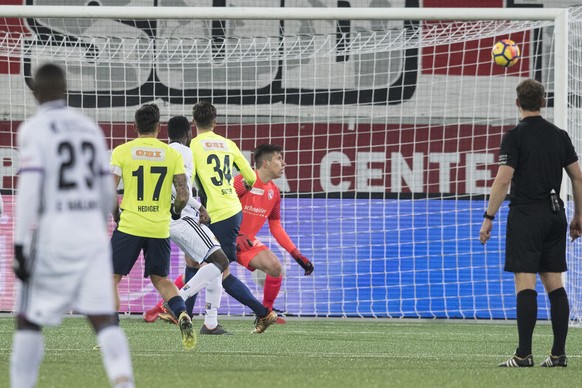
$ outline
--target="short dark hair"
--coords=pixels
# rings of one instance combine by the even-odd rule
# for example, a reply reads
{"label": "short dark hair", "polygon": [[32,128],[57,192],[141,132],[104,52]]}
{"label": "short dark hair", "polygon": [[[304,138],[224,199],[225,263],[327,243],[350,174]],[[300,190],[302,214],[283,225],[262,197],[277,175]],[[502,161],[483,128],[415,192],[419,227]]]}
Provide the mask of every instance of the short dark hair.
{"label": "short dark hair", "polygon": [[516,89],[517,95],[519,102],[520,106],[523,110],[528,111],[534,112],[538,111],[542,108],[545,94],[545,90],[543,85],[539,82],[535,80],[531,79],[527,79],[518,84]]}
{"label": "short dark hair", "polygon": [[159,109],[157,105],[152,103],[153,104],[145,104],[138,109],[135,113],[135,121],[137,129],[140,134],[146,134],[155,132],[155,130],[160,120],[160,113]]}
{"label": "short dark hair", "polygon": [[203,128],[207,128],[211,126],[212,122],[216,119],[217,112],[215,107],[207,101],[201,101],[193,106],[193,118],[197,127]]}
{"label": "short dark hair", "polygon": [[45,101],[60,99],[64,98],[67,86],[66,79],[66,74],[63,68],[53,63],[45,63],[37,69],[34,75],[32,86],[33,91]]}
{"label": "short dark hair", "polygon": [[259,169],[262,165],[262,161],[268,161],[272,158],[273,154],[282,152],[282,147],[277,145],[271,144],[263,144],[256,147],[253,152],[253,156],[255,163],[255,167],[256,165]]}
{"label": "short dark hair", "polygon": [[191,130],[191,126],[189,120],[184,116],[178,115],[180,116],[175,116],[171,118],[168,122],[167,126],[168,134],[170,140],[175,140],[183,138],[187,132]]}

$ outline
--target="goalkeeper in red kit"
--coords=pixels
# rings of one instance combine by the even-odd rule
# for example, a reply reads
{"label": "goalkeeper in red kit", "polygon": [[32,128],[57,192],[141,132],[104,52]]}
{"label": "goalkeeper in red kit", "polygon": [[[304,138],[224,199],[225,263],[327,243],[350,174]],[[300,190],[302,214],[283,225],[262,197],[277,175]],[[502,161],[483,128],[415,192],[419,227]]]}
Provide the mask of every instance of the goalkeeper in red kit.
{"label": "goalkeeper in red kit", "polygon": [[[252,271],[258,269],[263,271],[267,274],[264,286],[263,306],[271,310],[281,288],[282,278],[282,266],[275,253],[259,241],[256,236],[268,218],[271,233],[282,247],[287,250],[304,271],[304,275],[310,275],[314,269],[312,262],[300,253],[281,224],[280,209],[281,198],[279,189],[272,180],[282,176],[285,165],[282,154],[282,148],[276,145],[266,144],[257,147],[253,153],[255,164],[256,181],[250,189],[246,184],[241,175],[235,176],[234,187],[243,207],[243,216],[239,235],[237,239],[237,262]],[[285,323],[280,318],[278,323]]]}

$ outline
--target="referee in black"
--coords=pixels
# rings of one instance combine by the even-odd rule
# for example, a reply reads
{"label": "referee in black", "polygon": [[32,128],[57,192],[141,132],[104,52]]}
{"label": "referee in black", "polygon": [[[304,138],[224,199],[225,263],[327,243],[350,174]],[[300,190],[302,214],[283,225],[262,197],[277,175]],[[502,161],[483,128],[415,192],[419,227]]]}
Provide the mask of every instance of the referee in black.
{"label": "referee in black", "polygon": [[519,344],[513,356],[498,366],[502,367],[533,367],[532,337],[537,318],[537,306],[536,277],[538,273],[550,300],[553,343],[549,357],[539,365],[546,367],[567,367],[565,348],[569,319],[569,302],[562,280],[562,273],[567,270],[565,253],[567,224],[563,203],[559,196],[564,167],[572,182],[575,213],[570,226],[570,234],[572,241],[582,235],[582,172],[578,163],[578,158],[568,134],[543,118],[540,112],[545,103],[545,93],[543,85],[531,78],[521,82],[516,88],[517,96],[516,104],[520,113],[520,121],[517,126],[504,134],[500,147],[498,172],[492,186],[488,205],[480,232],[480,241],[484,245],[490,237],[494,219],[511,183],[509,212],[507,221],[505,271],[513,272],[517,297],[516,307]]}

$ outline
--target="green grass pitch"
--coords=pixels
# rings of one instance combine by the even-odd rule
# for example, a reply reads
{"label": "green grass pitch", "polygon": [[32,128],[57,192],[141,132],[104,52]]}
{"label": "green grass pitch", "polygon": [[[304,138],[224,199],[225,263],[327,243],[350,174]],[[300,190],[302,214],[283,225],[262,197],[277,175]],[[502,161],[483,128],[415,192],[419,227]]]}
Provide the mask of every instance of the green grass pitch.
{"label": "green grass pitch", "polygon": [[[552,338],[551,326],[545,322],[538,323],[534,336],[534,353],[535,367],[519,369],[497,368],[497,364],[510,356],[515,349],[517,336],[515,322],[503,323],[482,322],[369,319],[332,319],[290,320],[284,325],[275,325],[261,335],[251,334],[253,318],[221,319],[223,326],[235,334],[231,336],[199,336],[196,348],[190,352],[182,351],[178,327],[161,321],[149,325],[136,317],[124,318],[120,323],[129,338],[137,387],[235,387],[239,388],[282,387],[338,388],[345,387],[559,387],[580,386],[582,379],[582,329],[571,328],[568,340],[569,367],[565,368],[542,368],[538,366],[550,350]],[[45,328],[45,358],[40,371],[38,387],[108,387],[99,352],[93,349],[95,340],[86,320],[68,317],[60,328]],[[0,318],[0,387],[9,387],[9,360],[14,325],[13,318],[6,316]],[[198,329],[202,321],[198,317],[193,323]]]}

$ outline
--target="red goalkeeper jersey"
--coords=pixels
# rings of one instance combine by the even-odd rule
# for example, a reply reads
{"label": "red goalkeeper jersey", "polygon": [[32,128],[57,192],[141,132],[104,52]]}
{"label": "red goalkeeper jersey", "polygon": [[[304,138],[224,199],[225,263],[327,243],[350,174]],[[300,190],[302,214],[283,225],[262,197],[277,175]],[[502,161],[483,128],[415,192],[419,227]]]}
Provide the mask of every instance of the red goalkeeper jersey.
{"label": "red goalkeeper jersey", "polygon": [[271,232],[280,245],[289,252],[293,251],[296,247],[295,246],[281,225],[280,207],[281,199],[280,192],[277,186],[271,181],[267,183],[263,183],[256,172],[257,178],[251,190],[247,191],[242,182],[243,176],[237,175],[234,180],[234,187],[241,202],[243,210],[243,217],[239,232],[246,234],[250,239],[254,240],[267,219],[269,220],[269,225]]}

